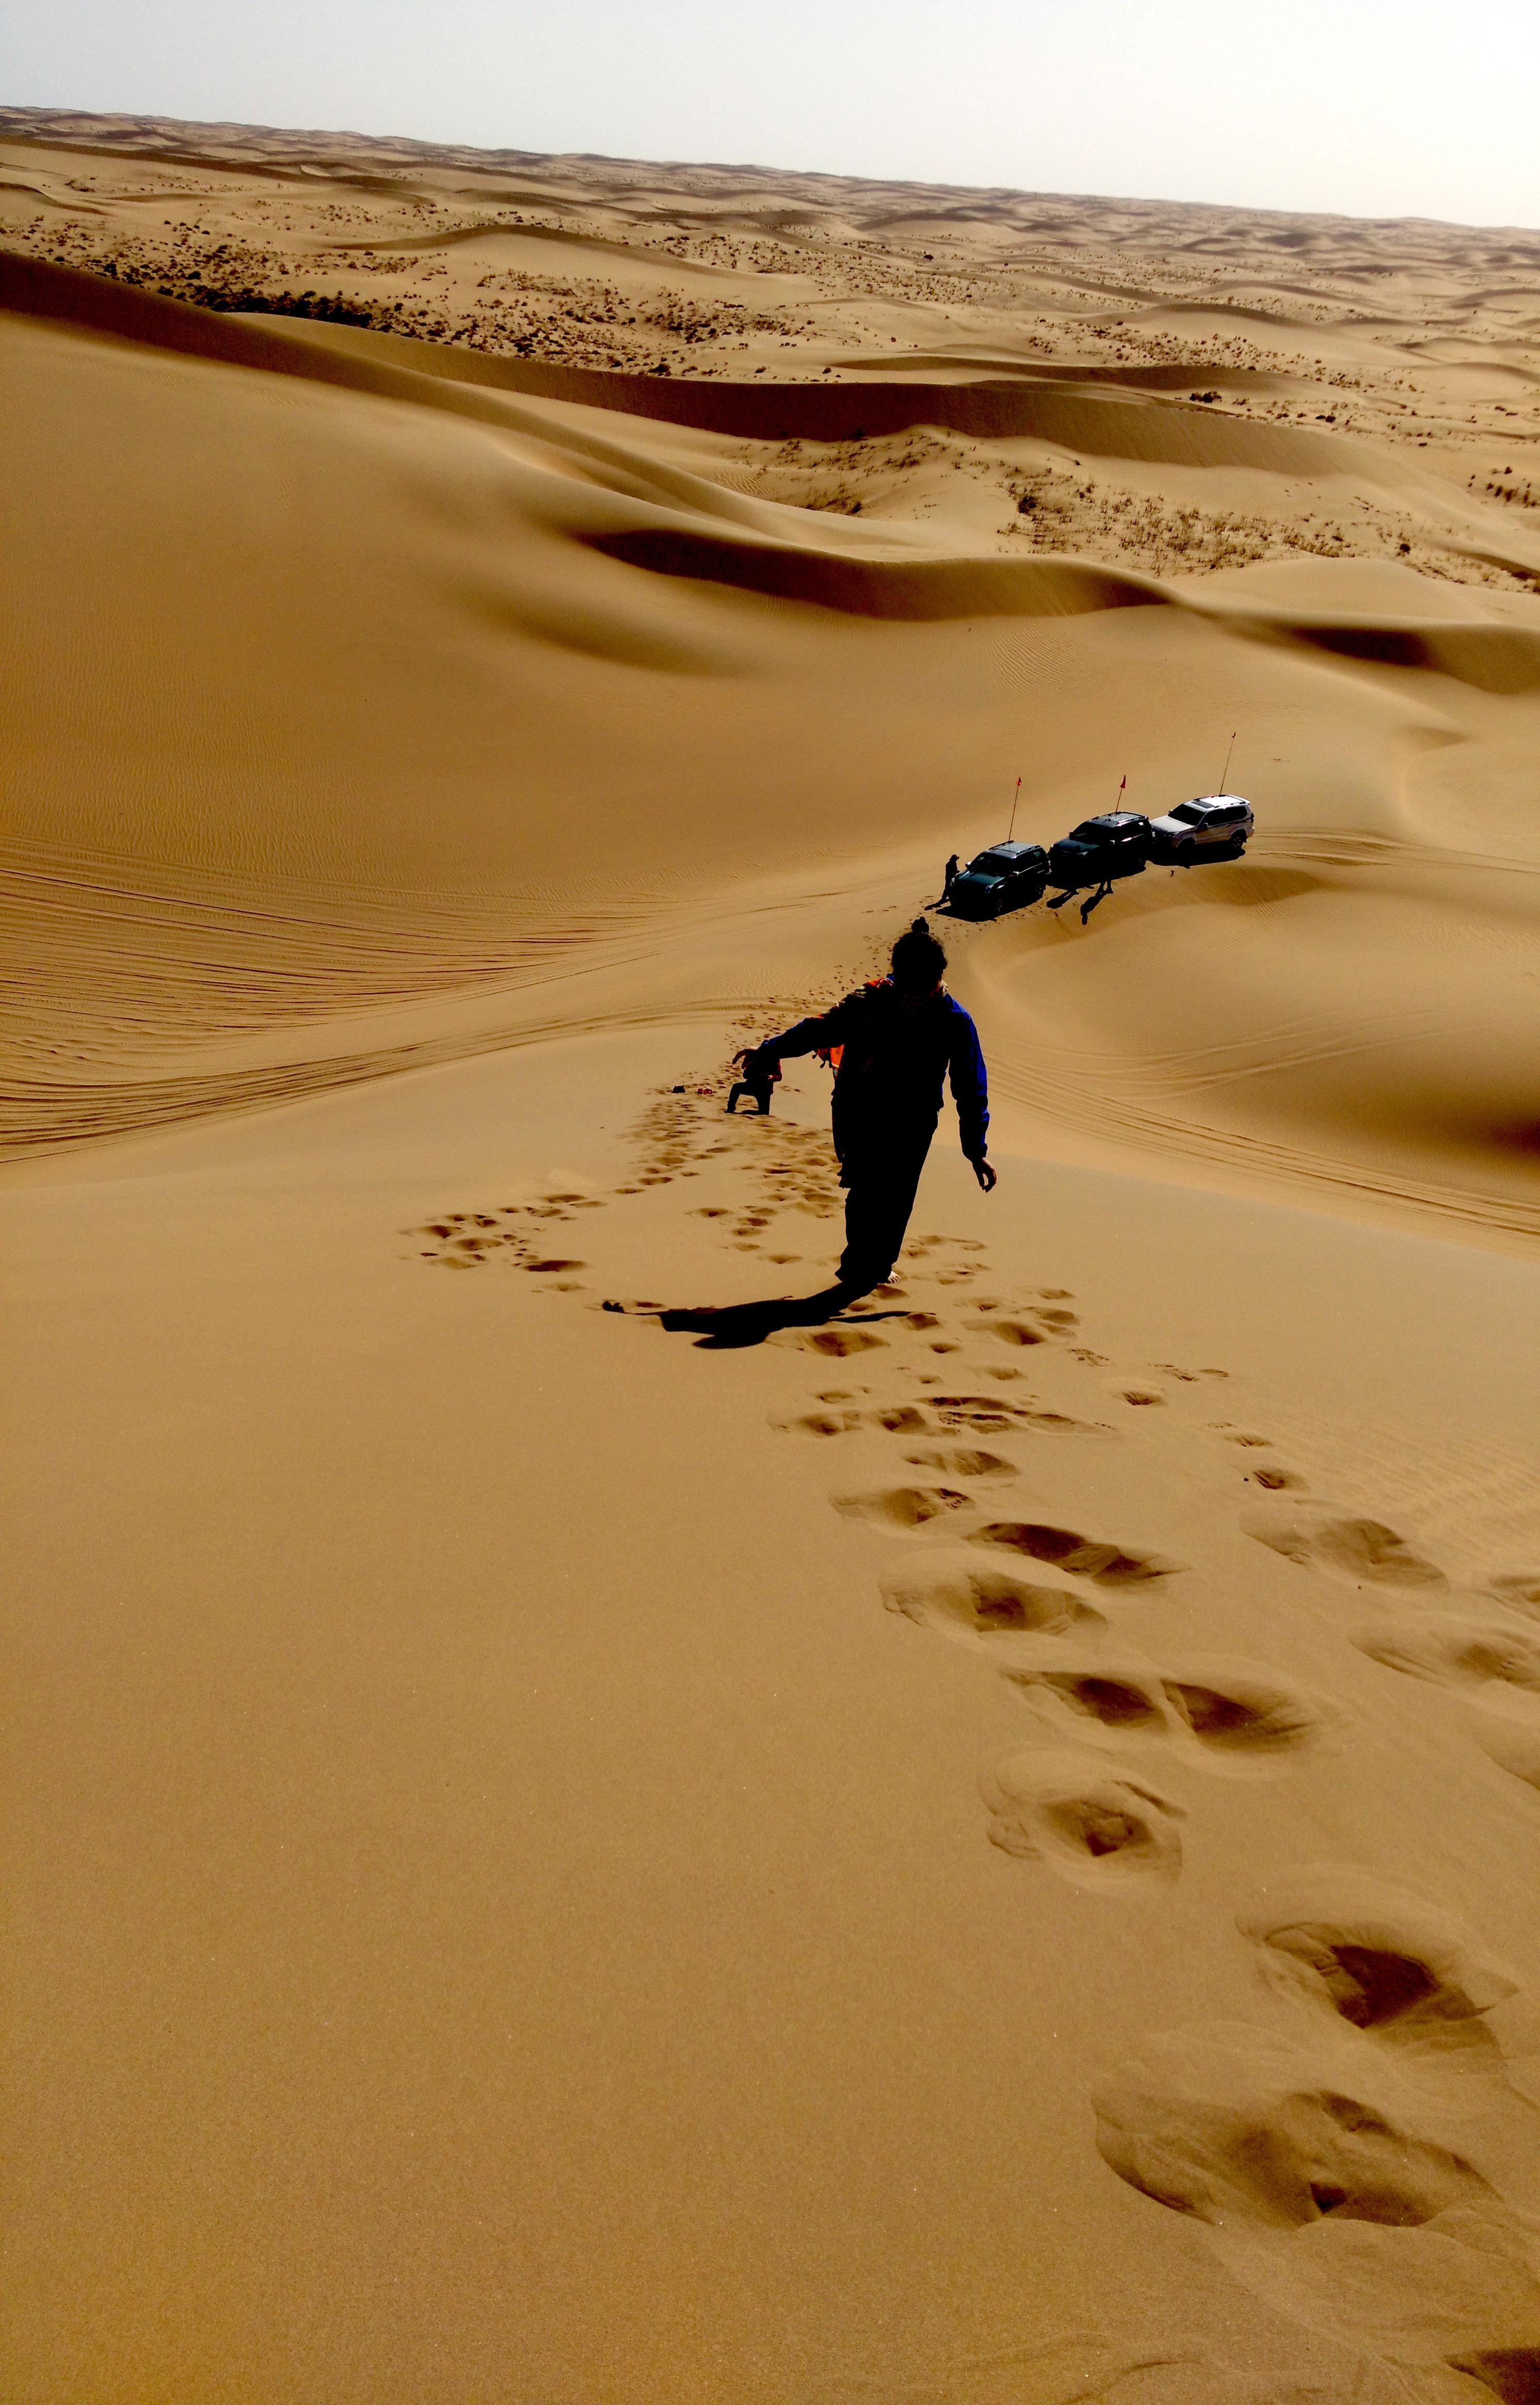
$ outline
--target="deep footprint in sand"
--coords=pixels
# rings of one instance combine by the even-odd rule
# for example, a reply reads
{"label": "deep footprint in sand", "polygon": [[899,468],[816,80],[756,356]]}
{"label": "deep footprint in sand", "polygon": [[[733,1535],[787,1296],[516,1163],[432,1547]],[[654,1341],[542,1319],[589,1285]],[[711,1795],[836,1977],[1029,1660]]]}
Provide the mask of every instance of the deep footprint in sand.
{"label": "deep footprint in sand", "polygon": [[1519,1625],[1490,1619],[1470,1619],[1454,1612],[1430,1610],[1375,1624],[1356,1633],[1352,1641],[1372,1658],[1405,1674],[1451,1687],[1478,1692],[1494,1684],[1540,1698],[1540,1635]]}
{"label": "deep footprint in sand", "polygon": [[1076,1735],[1111,1733],[1120,1737],[1138,1733],[1166,1737],[1170,1729],[1169,1716],[1153,1674],[1110,1661],[1099,1660],[1084,1666],[1007,1670],[1001,1673],[1052,1723],[1071,1725]]}
{"label": "deep footprint in sand", "polygon": [[938,1470],[953,1477],[979,1481],[1009,1480],[1018,1475],[1016,1466],[1001,1456],[987,1451],[965,1448],[940,1448],[907,1454],[904,1457],[909,1466]]}
{"label": "deep footprint in sand", "polygon": [[825,1357],[845,1358],[861,1351],[881,1348],[888,1341],[866,1329],[847,1325],[826,1327],[814,1329],[786,1329],[777,1331],[766,1341],[774,1344],[809,1350]]}
{"label": "deep footprint in sand", "polygon": [[1045,1585],[961,1561],[948,1561],[944,1568],[931,1566],[891,1575],[881,1583],[884,1606],[923,1628],[970,1645],[997,1663],[1033,1649],[1020,1641],[1097,1631],[1105,1625],[1100,1613],[1071,1589]]}
{"label": "deep footprint in sand", "polygon": [[1463,2159],[1394,2126],[1369,2102],[1323,2088],[1321,2063],[1306,2050],[1248,2024],[1220,2024],[1216,2028],[1154,2037],[1131,2060],[1100,2083],[1094,2098],[1101,2155],[1120,2176],[1160,2203],[1214,2224],[1227,2218],[1272,2229],[1305,2229],[1331,2215],[1398,2229],[1416,2228],[1449,2210],[1498,2202],[1491,2186]]}
{"label": "deep footprint in sand", "polygon": [[1452,2372],[1467,2375],[1480,2385],[1477,2392],[1467,2392],[1469,2405],[1484,2405],[1489,2393],[1500,2400],[1500,2405],[1535,2405],[1540,2397],[1540,2344],[1533,2346],[1476,2349],[1448,2356],[1446,2362]]}
{"label": "deep footprint in sand", "polygon": [[1017,1858],[1040,1861],[1071,1883],[1089,1890],[1175,1881],[1182,1867],[1181,1806],[1155,1787],[1119,1772],[1092,1756],[1069,1749],[1035,1749],[1007,1756],[980,1777],[980,1793],[989,1816],[987,1834],[992,1845]]}
{"label": "deep footprint in sand", "polygon": [[1183,1566],[1158,1554],[1127,1549],[1052,1525],[1012,1521],[988,1524],[975,1533],[970,1541],[1016,1552],[1112,1588],[1151,1582],[1177,1574]]}
{"label": "deep footprint in sand", "polygon": [[1325,1704],[1266,1667],[1228,1657],[1200,1656],[1156,1667],[1145,1662],[1099,1654],[1078,1662],[1002,1666],[1002,1673],[1048,1725],[1117,1744],[1130,1738],[1153,1738],[1173,1746],[1209,1770],[1255,1771],[1286,1766],[1287,1759],[1313,1742],[1334,1717]]}
{"label": "deep footprint in sand", "polygon": [[1047,1341],[1043,1329],[1022,1320],[1010,1318],[1002,1319],[990,1318],[985,1322],[985,1329],[1002,1343],[1015,1347],[1027,1347],[1040,1344]]}
{"label": "deep footprint in sand", "polygon": [[[1226,2268],[1276,2309],[1408,2370],[1424,2364],[1441,2375],[1449,2359],[1533,2355],[1540,2336],[1540,2285],[1531,2266],[1528,2229],[1505,2198],[1468,2159],[1404,2119],[1395,2071],[1366,2047],[1348,2071],[1341,2046],[1318,2054],[1251,2026],[1223,2023],[1152,2038],[1093,2090],[1099,2152],[1114,2173],[1159,2205],[1208,2225]],[[1451,2397],[1447,2384],[1426,2393]]]}
{"label": "deep footprint in sand", "polygon": [[1159,1675],[1164,1695],[1179,1723],[1211,1767],[1263,1766],[1268,1757],[1290,1756],[1314,1742],[1340,1715],[1330,1704],[1268,1667],[1231,1657],[1203,1655],[1162,1663]]}
{"label": "deep footprint in sand", "polygon": [[1238,1917],[1238,1928],[1257,1948],[1262,1969],[1276,1991],[1393,2046],[1497,2060],[1499,2046],[1486,2018],[1520,1991],[1520,1984],[1457,1918],[1396,1884],[1356,1866],[1327,1865],[1268,1882],[1264,1900]]}
{"label": "deep footprint in sand", "polygon": [[1398,1672],[1445,1687],[1467,1707],[1468,1732],[1494,1764],[1529,1785],[1540,1789],[1540,1636],[1514,1622],[1465,1618],[1454,1612],[1428,1611],[1396,1618],[1356,1632],[1353,1642],[1371,1658]]}
{"label": "deep footprint in sand", "polygon": [[[930,1435],[936,1432],[923,1412],[912,1405],[888,1405],[864,1410],[848,1406],[785,1416],[772,1416],[770,1425],[780,1432],[794,1432],[821,1437],[852,1433],[868,1427],[887,1433],[912,1436]],[[933,1467],[955,1466],[952,1456],[934,1456]],[[984,1455],[966,1456],[959,1454],[955,1462],[971,1459],[986,1462],[995,1457]],[[910,1461],[930,1463],[931,1456],[909,1456]]]}
{"label": "deep footprint in sand", "polygon": [[828,1438],[855,1432],[864,1426],[866,1415],[861,1410],[846,1407],[831,1408],[786,1417],[772,1417],[770,1425],[779,1432],[797,1433],[821,1438]]}
{"label": "deep footprint in sand", "polygon": [[1133,2189],[1211,2228],[1227,2268],[1280,2311],[1409,2368],[1421,2363],[1440,2371],[1452,2356],[1532,2349],[1540,2329],[1540,2295],[1523,2221],[1473,2163],[1402,2117],[1369,2050],[1348,2076],[1339,2051],[1326,2060],[1261,2030],[1223,2023],[1151,2039],[1092,2092],[1101,2159]]}
{"label": "deep footprint in sand", "polygon": [[[928,1398],[930,1407],[945,1428],[987,1433],[1005,1433],[1015,1428],[1046,1433],[1106,1436],[1112,1433],[1104,1424],[1083,1421],[1031,1400],[973,1393],[953,1393]],[[992,1370],[987,1373],[994,1377],[1015,1377],[1015,1371]]]}
{"label": "deep footprint in sand", "polygon": [[1355,1582],[1433,1592],[1446,1592],[1449,1582],[1443,1570],[1415,1551],[1401,1534],[1383,1523],[1324,1503],[1254,1505],[1240,1515],[1242,1531],[1286,1559]]}
{"label": "deep footprint in sand", "polygon": [[837,1512],[897,1530],[917,1531],[943,1515],[973,1509],[973,1498],[966,1493],[943,1487],[907,1486],[864,1493],[833,1495],[830,1499]]}

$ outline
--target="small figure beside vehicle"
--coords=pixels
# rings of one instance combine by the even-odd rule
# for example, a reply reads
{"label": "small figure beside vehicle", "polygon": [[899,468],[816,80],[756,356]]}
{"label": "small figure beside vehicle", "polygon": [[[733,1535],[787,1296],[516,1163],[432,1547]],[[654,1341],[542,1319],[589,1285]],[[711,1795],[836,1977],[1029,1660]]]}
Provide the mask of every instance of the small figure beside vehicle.
{"label": "small figure beside vehicle", "polygon": [[1149,863],[1188,867],[1207,861],[1239,858],[1255,826],[1251,803],[1234,795],[1199,796],[1152,821],[1142,814],[1119,809],[1087,818],[1052,846],[1009,841],[990,847],[959,868],[956,853],[947,863],[942,905],[954,916],[974,921],[992,920],[1037,902],[1051,888],[1055,893],[1049,908],[1060,908],[1072,893],[1089,891],[1094,898],[1082,907],[1083,920],[1120,879],[1141,872]]}
{"label": "small figure beside vehicle", "polygon": [[1076,890],[1088,885],[1099,885],[1142,871],[1149,855],[1151,822],[1141,814],[1118,810],[1088,818],[1053,846],[1049,854],[1049,882],[1057,889]]}
{"label": "small figure beside vehicle", "polygon": [[1040,844],[1007,842],[994,846],[975,857],[963,871],[950,873],[945,900],[955,916],[974,920],[993,919],[1040,899],[1048,879],[1048,854]]}

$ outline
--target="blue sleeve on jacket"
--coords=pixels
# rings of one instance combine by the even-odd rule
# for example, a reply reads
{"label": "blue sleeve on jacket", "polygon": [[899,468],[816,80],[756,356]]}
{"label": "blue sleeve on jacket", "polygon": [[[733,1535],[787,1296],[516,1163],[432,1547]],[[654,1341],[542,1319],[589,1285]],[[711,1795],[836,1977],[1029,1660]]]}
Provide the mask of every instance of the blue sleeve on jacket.
{"label": "blue sleeve on jacket", "polygon": [[988,1119],[987,1072],[975,1028],[970,1015],[956,1004],[949,1059],[949,1083],[959,1117],[961,1149],[971,1161],[982,1160],[986,1152]]}
{"label": "blue sleeve on jacket", "polygon": [[846,997],[827,1013],[802,1020],[782,1034],[767,1039],[759,1048],[777,1058],[803,1056],[839,1046],[847,1040],[849,1008],[861,997],[853,995]]}

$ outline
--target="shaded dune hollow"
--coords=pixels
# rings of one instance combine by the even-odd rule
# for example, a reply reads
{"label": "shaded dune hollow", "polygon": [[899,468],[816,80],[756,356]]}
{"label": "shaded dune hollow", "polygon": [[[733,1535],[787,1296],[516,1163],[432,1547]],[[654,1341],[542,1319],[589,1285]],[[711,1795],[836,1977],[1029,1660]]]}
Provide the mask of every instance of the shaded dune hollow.
{"label": "shaded dune hollow", "polygon": [[541,360],[498,358],[386,334],[326,326],[324,342],[310,341],[313,321],[223,316],[50,263],[0,254],[0,307],[85,325],[130,340],[149,340],[189,355],[268,366],[287,373],[343,381],[333,356],[340,338],[358,363],[354,373],[363,383],[368,362],[393,363],[456,384],[591,407],[758,442],[840,443],[875,438],[927,424],[986,439],[1033,438],[1073,452],[1200,467],[1239,467],[1298,476],[1331,472],[1344,466],[1344,448],[1326,436],[1228,420],[1173,401],[1112,397],[1023,377],[938,382],[914,378],[813,384],[702,382],[596,370]]}

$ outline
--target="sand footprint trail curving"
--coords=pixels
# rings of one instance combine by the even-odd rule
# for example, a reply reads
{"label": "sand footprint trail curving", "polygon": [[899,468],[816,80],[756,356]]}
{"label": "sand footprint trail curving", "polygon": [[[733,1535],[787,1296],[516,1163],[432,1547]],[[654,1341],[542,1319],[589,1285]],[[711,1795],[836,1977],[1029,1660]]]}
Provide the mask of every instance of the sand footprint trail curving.
{"label": "sand footprint trail curving", "polygon": [[[743,2086],[742,1987],[690,1956],[690,2026],[738,2066],[714,2109],[729,2120],[779,2094],[811,1985],[866,1974],[865,1913],[891,1906],[894,1928],[849,2025],[883,2094],[903,2098],[890,2141],[958,2230],[968,2346],[887,2291],[900,2338],[847,2337],[849,2296],[832,2299],[814,2372],[776,2374],[789,2397],[838,2396],[830,2363],[891,2365],[896,2394],[925,2390],[925,2363],[995,2352],[1010,2405],[1055,2380],[1159,2356],[1169,2405],[1266,2391],[1264,2348],[1304,2387],[1326,2360],[1342,2381],[1435,2377],[1419,2340],[1350,2308],[1359,2231],[1454,2249],[1438,2294],[1440,2364],[1524,2348],[1523,2282],[1502,2271],[1520,2213],[1528,2061],[1522,1938],[1474,1905],[1457,1943],[1437,1921],[1467,1861],[1472,1796],[1498,1895],[1533,1836],[1534,1796],[1465,1734],[1463,1695],[1361,1652],[1357,1636],[1479,1594],[1471,1621],[1533,1628],[1528,1549],[1407,1517],[1403,1485],[1378,1503],[1372,1458],[1323,1438],[1210,1330],[1192,1345],[1125,1319],[1126,1236],[1103,1265],[1021,1213],[1034,1186],[1018,1169],[987,1205],[952,1187],[941,1156],[896,1286],[839,1321],[739,1349],[714,1344],[708,1314],[663,1333],[677,1305],[817,1287],[839,1245],[838,1206],[816,1076],[766,1124],[724,1119],[721,1080],[687,1031],[669,1041],[633,1145],[564,1166],[553,1144],[518,1172],[473,1167],[484,1117],[455,1108],[458,1166],[413,1160],[399,1203],[337,1197],[330,1166],[299,1213],[298,1258],[337,1281],[345,1243],[376,1261],[364,1329],[315,1348],[337,1371],[324,1417],[333,1447],[369,1404],[353,1363],[400,1325],[417,1330],[413,1410],[395,1439],[374,1431],[392,1485],[450,1483],[467,1527],[492,1499],[497,1526],[470,1580],[411,1553],[404,1579],[372,1554],[368,1645],[343,1647],[346,1682],[393,1648],[379,1597],[431,1659],[439,1618],[470,1652],[493,1789],[533,1749],[532,1793],[557,1779],[565,1817],[474,1822],[498,1895],[462,1952],[455,1930],[482,1871],[457,1866],[439,1946],[483,2012],[506,1992],[496,1931],[533,1854],[554,1880],[541,1943],[555,1946],[595,1861],[623,1853],[605,1922],[625,1965],[626,2028],[655,2008],[657,1894],[631,1833],[697,1821],[721,1875],[701,1909],[714,1930],[751,1908],[822,1926],[782,1837],[813,1762],[814,1888],[837,1879],[839,1941],[777,1938],[777,2075]],[[1238,2141],[1302,2163],[1321,2196],[1286,2238],[1324,2230],[1337,2253],[1319,2273],[1245,2228],[1239,2241],[1128,2184],[1097,2154],[1091,2095],[1137,2055],[1139,2109],[1112,2108],[1141,2164],[1173,2117],[1161,2031],[1219,2021],[1250,2027],[1244,2075],[1202,2058],[1169,2144],[1205,2166],[1213,2096],[1236,2097]],[[1431,1849],[1423,1910],[1299,1888],[1301,1866],[1363,1844],[1381,1863],[1409,1818]],[[635,2166],[652,2072],[606,2021],[603,2050],[627,2106],[606,2143]],[[822,2133],[859,2091],[867,2147],[885,2110],[845,2060],[792,2091]],[[1243,1525],[1262,1508],[1307,1529],[1367,1523],[1373,1542],[1280,1551]],[[591,2074],[582,2024],[556,2015],[520,2039],[532,2065]],[[547,1397],[584,1362],[594,1415],[565,1468]],[[1055,2354],[1088,2281],[1107,2300],[1103,2355]],[[539,1752],[540,1712],[568,1681],[574,1749],[558,1770]],[[1340,2032],[1389,2058],[1371,2081],[1318,2059]],[[473,1808],[433,1747],[420,1781],[458,1821]],[[1395,2261],[1389,2291],[1408,2328],[1434,2285]],[[539,1509],[561,1516],[546,1571],[516,1537]],[[294,1643],[336,1714],[340,1697],[303,1650],[329,1607],[315,1589]],[[482,2215],[501,2211],[479,2138],[462,2133]],[[1271,2027],[1297,2051],[1258,2092],[1255,2048]],[[771,2178],[757,2228],[774,2258],[790,2227]],[[964,2366],[935,2372],[937,2397],[992,2396]],[[531,2329],[529,2299],[488,2291],[497,2326]],[[947,1508],[901,1526],[891,1498],[942,1490]],[[595,1532],[573,1592],[560,1582],[575,1526]],[[923,2074],[901,2070],[910,2012],[929,2034]],[[525,2084],[522,2145],[554,2160]],[[914,1961],[945,1965],[935,1998],[913,2002]],[[604,1435],[604,1397],[629,1399],[623,1444]],[[667,1535],[674,1496],[693,1478],[701,1508]],[[306,1315],[325,1329],[328,1289],[307,1267]],[[639,1883],[645,1961],[621,1899]],[[588,1867],[554,1874],[576,1824]],[[1007,2235],[997,2252],[976,2223],[979,2196]],[[689,1769],[700,1736],[716,1749],[709,1781]],[[1475,2132],[1442,2098],[1445,2083],[1477,2107]],[[889,2226],[909,2297],[917,2256]],[[511,2125],[483,2100],[501,2160]],[[1302,1959],[1320,1989],[1284,1995]],[[654,1748],[660,1696],[678,1716]],[[532,1453],[551,1498],[526,1492]],[[1439,1852],[1451,1801],[1459,1847]],[[710,1594],[691,1586],[707,1547]]]}
{"label": "sand footprint trail curving", "polygon": [[[6,2398],[413,2405],[441,2393],[625,2405],[1532,2405],[1540,2373],[1540,1676],[1534,976],[1540,913],[1540,475],[1532,457],[1537,260],[1529,235],[988,193],[0,111],[0,210],[11,1036],[0,1111],[14,1487],[5,1915],[13,2278],[0,2307]],[[1099,911],[949,928],[950,978],[984,1034],[1001,1188],[981,1196],[945,1126],[894,1283],[832,1322],[798,1315],[840,1248],[823,1072],[793,1063],[768,1118],[724,1116],[730,1052],[874,974],[950,853],[1015,832],[1048,838],[1117,794],[1160,807],[1216,779],[1229,738],[1260,831],[1246,860],[1140,878]]]}
{"label": "sand footprint trail curving", "polygon": [[[1157,1385],[1124,1385],[1114,1361],[1082,1342],[1071,1297],[971,1291],[994,1270],[987,1251],[942,1271],[922,1237],[887,1290],[827,1333],[857,1339],[861,1386],[821,1390],[773,1422],[784,1435],[810,1440],[809,1470],[827,1446],[889,1447],[905,1468],[947,1472],[956,1484],[833,1488],[833,1510],[905,1551],[873,1568],[888,1612],[987,1668],[1027,1709],[1021,1741],[979,1771],[987,1838],[1001,1853],[1089,1895],[1133,1905],[1172,1890],[1212,1825],[1213,1780],[1263,1778],[1279,1797],[1327,1749],[1356,1746],[1355,1713],[1266,1662],[1161,1643],[1162,1599],[1194,1579],[1195,1563],[1056,1521],[996,1518],[1013,1484],[1042,1509],[1062,1463],[1090,1435],[1124,1453],[1149,1426],[1148,1404],[1195,1389],[1178,1442],[1197,1475],[1239,1456],[1234,1531],[1309,1581],[1340,1649],[1482,1702],[1499,1684],[1530,1704],[1540,1688],[1529,1574],[1494,1570],[1455,1612],[1447,1572],[1386,1521],[1317,1498],[1258,1430],[1199,1418],[1206,1382],[1224,1373],[1162,1362]],[[1269,1884],[1265,1904],[1236,1915],[1284,2019],[1153,2037],[1141,2057],[1104,2078],[1095,2095],[1101,2154],[1117,2174],[1157,2202],[1211,2225],[1224,2262],[1262,2299],[1432,2399],[1476,2384],[1518,2396],[1540,2359],[1540,2276],[1523,2203],[1540,2186],[1527,2084],[1540,2073],[1540,2018],[1511,1975],[1453,1915],[1363,1869],[1325,1867]],[[941,1392],[934,1348],[983,1340],[1012,1353],[1057,1354],[1071,1374],[1121,1399],[1131,1416],[1116,1428],[1015,1396],[1022,1373],[998,1354],[983,1357],[996,1392]],[[1462,2150],[1471,2113],[1496,2110],[1502,2126],[1476,2147],[1498,2168],[1486,2173]],[[1360,1629],[1340,1615],[1346,1587],[1381,1613]],[[931,1443],[961,1427],[987,1432],[991,1450]],[[1518,2163],[1520,2202],[1504,2192]],[[1247,1485],[1277,1499],[1242,1503]]]}

